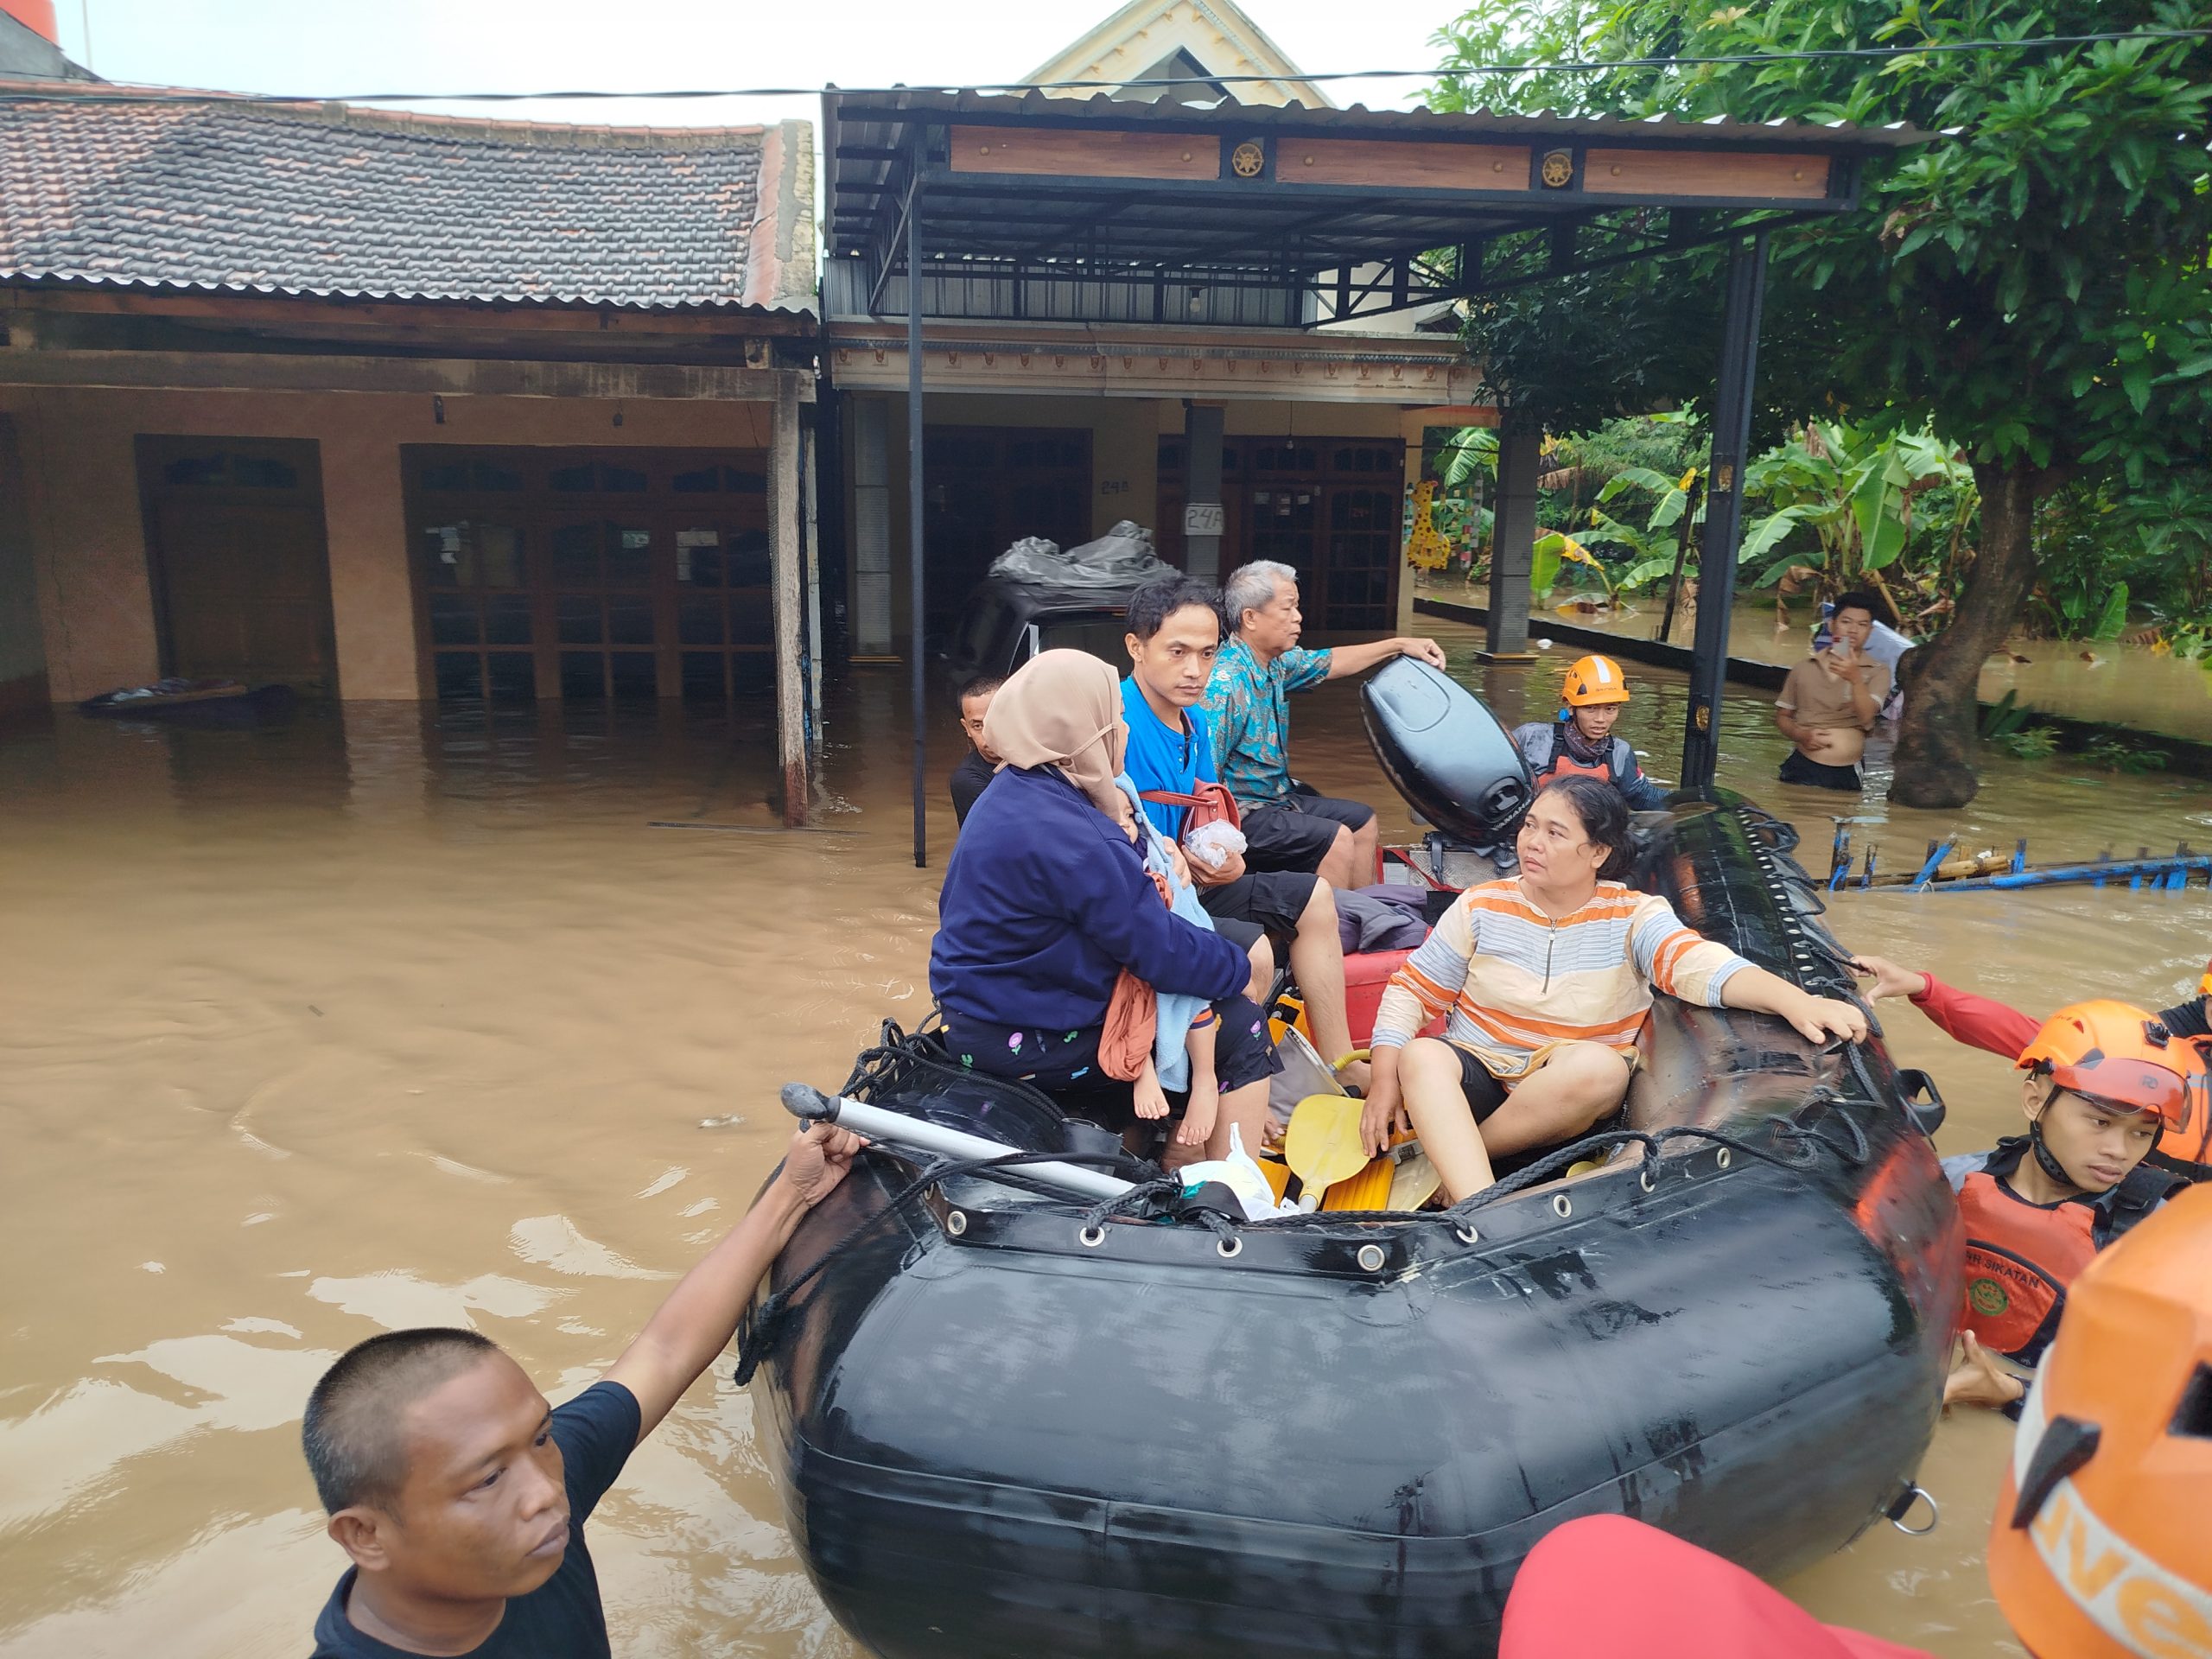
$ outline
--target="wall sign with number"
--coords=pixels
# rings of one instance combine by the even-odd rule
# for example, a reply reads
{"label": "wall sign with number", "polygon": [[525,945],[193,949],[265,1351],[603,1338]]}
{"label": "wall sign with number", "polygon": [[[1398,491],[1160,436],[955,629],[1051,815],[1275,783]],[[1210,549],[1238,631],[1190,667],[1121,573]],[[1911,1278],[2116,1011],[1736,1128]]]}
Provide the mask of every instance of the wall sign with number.
{"label": "wall sign with number", "polygon": [[1224,508],[1221,503],[1194,503],[1185,505],[1183,527],[1185,536],[1221,536],[1224,528]]}

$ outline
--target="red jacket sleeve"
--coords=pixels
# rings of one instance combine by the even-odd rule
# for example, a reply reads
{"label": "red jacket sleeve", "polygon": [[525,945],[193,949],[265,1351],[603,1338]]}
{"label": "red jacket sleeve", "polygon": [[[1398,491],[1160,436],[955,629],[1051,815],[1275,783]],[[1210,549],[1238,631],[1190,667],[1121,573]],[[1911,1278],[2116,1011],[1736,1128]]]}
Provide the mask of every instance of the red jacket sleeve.
{"label": "red jacket sleeve", "polygon": [[1925,990],[1909,999],[1954,1040],[2015,1059],[2040,1028],[2040,1021],[2005,1004],[1957,989],[1928,973]]}

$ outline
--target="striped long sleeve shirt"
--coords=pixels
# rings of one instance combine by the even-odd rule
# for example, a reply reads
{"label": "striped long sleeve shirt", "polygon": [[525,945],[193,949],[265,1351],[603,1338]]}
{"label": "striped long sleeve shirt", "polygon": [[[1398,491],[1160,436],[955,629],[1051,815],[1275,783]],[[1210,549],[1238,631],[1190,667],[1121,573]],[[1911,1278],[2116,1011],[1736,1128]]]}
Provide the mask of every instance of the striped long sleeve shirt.
{"label": "striped long sleeve shirt", "polygon": [[1573,1040],[1600,1043],[1625,1053],[1633,1050],[1656,990],[1688,1001],[1721,1007],[1721,988],[1745,960],[1682,925],[1665,899],[1604,880],[1582,909],[1555,921],[1525,899],[1516,880],[1504,880],[1467,889],[1392,978],[1382,996],[1371,1042],[1375,1048],[1401,1046],[1429,1020],[1448,1011],[1446,1039],[1474,1052],[1495,1077],[1522,1077],[1545,1049]]}

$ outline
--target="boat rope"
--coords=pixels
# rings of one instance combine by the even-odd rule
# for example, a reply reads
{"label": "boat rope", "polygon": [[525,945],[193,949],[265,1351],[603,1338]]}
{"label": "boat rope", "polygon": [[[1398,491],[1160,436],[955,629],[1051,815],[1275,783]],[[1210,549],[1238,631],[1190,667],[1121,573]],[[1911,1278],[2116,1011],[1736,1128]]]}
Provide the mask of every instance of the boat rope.
{"label": "boat rope", "polygon": [[887,1218],[896,1216],[934,1186],[956,1177],[1017,1170],[1023,1165],[1052,1162],[1114,1166],[1125,1155],[1119,1153],[1084,1153],[1058,1150],[934,1161],[891,1195],[884,1205],[823,1251],[814,1262],[755,1306],[740,1327],[734,1381],[740,1387],[747,1384],[763,1357],[772,1348],[797,1293]]}
{"label": "boat rope", "polygon": [[[1121,1193],[1097,1202],[1083,1216],[1080,1230],[1087,1233],[1103,1226],[1108,1220],[1125,1216],[1153,1205],[1169,1205],[1182,1196],[1185,1189],[1179,1175],[1170,1173],[1135,1185]],[[1233,1238],[1235,1230],[1227,1216],[1208,1205],[1194,1205],[1175,1211],[1178,1215],[1202,1224],[1218,1239]]]}

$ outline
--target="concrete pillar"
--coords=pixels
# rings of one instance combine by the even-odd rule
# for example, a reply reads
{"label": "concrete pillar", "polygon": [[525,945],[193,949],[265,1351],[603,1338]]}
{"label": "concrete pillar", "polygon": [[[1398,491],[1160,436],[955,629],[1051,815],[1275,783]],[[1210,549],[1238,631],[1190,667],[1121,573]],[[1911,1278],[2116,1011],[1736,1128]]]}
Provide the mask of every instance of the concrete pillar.
{"label": "concrete pillar", "polygon": [[800,451],[801,437],[797,372],[779,373],[772,414],[767,461],[779,769],[783,783],[785,822],[794,828],[805,823],[811,805],[802,672],[803,598]]}
{"label": "concrete pillar", "polygon": [[1208,583],[1218,583],[1223,576],[1221,546],[1223,524],[1222,465],[1226,411],[1220,404],[1186,404],[1185,425],[1185,566],[1188,575]]}
{"label": "concrete pillar", "polygon": [[1500,429],[1498,449],[1498,486],[1495,506],[1486,650],[1478,655],[1484,662],[1523,662],[1533,660],[1528,648],[1538,469],[1542,434],[1534,428],[1523,429],[1510,418]]}
{"label": "concrete pillar", "polygon": [[855,658],[881,659],[889,657],[893,645],[891,486],[889,474],[888,404],[882,398],[868,395],[847,398],[852,439],[853,474],[851,538],[854,552],[850,623],[852,652]]}

